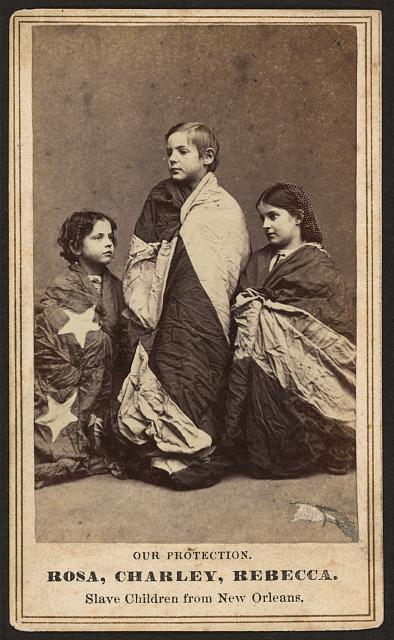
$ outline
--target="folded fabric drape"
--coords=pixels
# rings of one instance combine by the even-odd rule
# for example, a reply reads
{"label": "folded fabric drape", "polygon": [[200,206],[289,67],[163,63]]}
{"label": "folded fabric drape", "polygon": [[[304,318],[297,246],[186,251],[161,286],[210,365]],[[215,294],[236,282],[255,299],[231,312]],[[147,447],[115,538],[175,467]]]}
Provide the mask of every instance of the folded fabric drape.
{"label": "folded fabric drape", "polygon": [[[147,464],[166,473],[174,480],[177,474],[197,461],[210,459],[218,435],[223,427],[223,411],[230,361],[229,338],[230,316],[230,301],[249,256],[249,242],[243,213],[234,199],[219,186],[213,173],[208,173],[193,192],[180,188],[170,179],[153,188],[137,223],[124,273],[124,293],[127,306],[127,314],[135,335],[140,338],[130,373],[125,381],[120,397],[121,402],[117,429],[123,440],[134,446],[140,447],[138,455],[148,447]],[[145,349],[142,335],[155,331],[151,350]]]}
{"label": "folded fabric drape", "polygon": [[244,291],[238,295],[234,310],[237,332],[234,358],[227,397],[225,441],[228,446],[243,447],[250,473],[257,477],[290,477],[318,471],[345,473],[355,466],[356,386],[356,349],[350,338],[353,334],[350,306],[342,279],[328,254],[318,246],[312,243],[304,245],[281,261],[269,272],[272,249],[268,247],[257,253],[250,262],[241,282]]}

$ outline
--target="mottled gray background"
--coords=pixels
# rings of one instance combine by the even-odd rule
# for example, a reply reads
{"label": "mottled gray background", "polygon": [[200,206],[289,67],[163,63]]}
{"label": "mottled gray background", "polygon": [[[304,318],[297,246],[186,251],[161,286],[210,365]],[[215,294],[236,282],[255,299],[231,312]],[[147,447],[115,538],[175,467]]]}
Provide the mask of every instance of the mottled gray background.
{"label": "mottled gray background", "polygon": [[[199,120],[216,128],[221,144],[221,161],[217,172],[220,182],[237,198],[246,213],[254,249],[264,243],[254,204],[264,188],[279,180],[298,182],[311,194],[328,247],[352,288],[355,282],[356,33],[353,27],[325,26],[258,26],[123,27],[75,26],[34,26],[33,31],[34,237],[35,290],[43,289],[64,266],[55,240],[63,219],[73,211],[87,206],[107,212],[118,221],[118,251],[112,270],[120,276],[134,225],[150,187],[167,175],[163,135],[170,126],[182,120]],[[296,541],[347,542],[343,534],[333,525],[322,528],[320,523],[292,523],[295,501],[334,505],[356,522],[356,473],[343,477],[321,475],[287,481],[263,481],[239,476],[225,479],[207,494],[200,491],[174,494],[165,489],[131,481],[120,483],[109,474],[43,489],[36,493],[36,535],[39,542],[150,542],[202,542],[281,542]]]}
{"label": "mottled gray background", "polygon": [[111,270],[120,276],[133,227],[150,187],[167,175],[163,134],[174,123],[189,120],[201,121],[215,128],[221,144],[220,166],[216,172],[221,184],[237,198],[246,213],[254,249],[264,244],[254,205],[259,194],[270,184],[282,180],[301,184],[312,197],[325,239],[325,244],[353,289],[355,281],[356,80],[356,33],[354,27],[330,26],[166,26],[141,27],[85,26],[33,26],[34,239],[35,290],[45,288],[56,273],[65,268],[56,241],[61,223],[72,211],[87,207],[109,213],[118,223],[118,251]]}

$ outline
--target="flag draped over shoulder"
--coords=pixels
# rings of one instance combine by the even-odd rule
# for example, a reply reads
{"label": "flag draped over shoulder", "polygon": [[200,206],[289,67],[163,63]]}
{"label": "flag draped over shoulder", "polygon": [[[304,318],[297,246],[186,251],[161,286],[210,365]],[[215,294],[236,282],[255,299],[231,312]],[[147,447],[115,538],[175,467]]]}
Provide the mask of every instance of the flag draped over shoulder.
{"label": "flag draped over shoulder", "polygon": [[270,246],[256,253],[249,263],[241,282],[242,293],[238,294],[234,310],[237,332],[234,360],[227,394],[225,442],[245,448],[250,472],[257,477],[291,477],[317,471],[344,473],[355,466],[355,401],[356,351],[352,339],[352,320],[343,280],[326,251],[313,244],[305,244],[281,261],[269,272],[269,264],[273,254]]}
{"label": "flag draped over shoulder", "polygon": [[[127,367],[127,354],[129,350],[125,322],[120,319],[124,304],[121,282],[105,269],[102,276],[102,296],[98,294],[94,286],[78,264],[74,264],[49,287],[40,303],[35,324],[35,471],[36,487],[106,471],[99,444],[107,429],[110,416],[110,404],[113,391],[113,371],[114,363],[120,354]],[[118,364],[118,372],[123,367]]]}
{"label": "flag draped over shoulder", "polygon": [[135,228],[124,273],[124,293],[132,335],[154,334],[152,349],[145,349],[144,340],[139,341],[129,375],[126,379],[120,397],[121,404],[118,416],[118,433],[145,454],[150,467],[166,473],[175,481],[186,477],[185,470],[196,462],[209,460],[216,440],[223,423],[223,410],[230,359],[229,339],[230,301],[249,256],[249,242],[243,213],[235,200],[219,186],[213,173],[208,173],[193,192],[166,179],[152,190]]}

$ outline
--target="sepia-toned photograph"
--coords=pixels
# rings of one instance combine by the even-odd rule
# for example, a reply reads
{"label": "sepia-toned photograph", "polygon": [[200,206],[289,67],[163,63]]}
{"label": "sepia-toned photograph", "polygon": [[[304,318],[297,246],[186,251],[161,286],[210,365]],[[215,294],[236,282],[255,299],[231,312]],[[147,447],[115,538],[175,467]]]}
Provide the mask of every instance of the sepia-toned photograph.
{"label": "sepia-toned photograph", "polygon": [[[204,600],[210,582],[224,580],[221,592],[231,590],[215,563],[223,560],[237,585],[252,601],[245,611],[249,616],[273,615],[274,587],[281,607],[275,629],[290,628],[298,603],[307,628],[350,628],[377,625],[380,569],[371,579],[370,531],[379,532],[379,500],[371,507],[370,490],[379,495],[379,428],[369,432],[370,410],[379,416],[379,403],[370,404],[380,388],[373,365],[380,353],[372,348],[379,335],[379,141],[372,134],[372,117],[379,117],[379,12],[159,11],[19,11],[11,24],[14,223],[14,322],[18,355],[15,376],[15,449],[24,454],[16,466],[15,496],[28,547],[49,560],[43,575],[46,591],[35,614],[32,587],[25,587],[31,615],[18,613],[18,591],[15,617],[33,631],[50,628],[49,616],[57,616],[59,629],[88,615],[102,619],[102,606],[118,596],[108,579],[95,563],[80,565],[86,547],[100,549],[117,582],[200,581],[196,594],[176,593],[154,599],[146,584],[130,585],[127,603],[137,604],[139,617],[154,616],[150,602],[164,608],[161,621],[190,616],[190,629],[217,629],[215,600]],[[340,576],[338,567],[353,553],[361,578],[347,609],[343,598],[352,575]],[[234,628],[264,629],[264,620],[243,620],[238,605],[230,605]],[[323,622],[300,590],[315,587]],[[61,596],[70,598],[68,614],[56,610]],[[338,598],[323,596],[323,590],[343,588]],[[132,545],[122,561],[113,559],[123,546]],[[251,586],[247,579],[285,582]],[[86,583],[77,595],[78,568]]]}

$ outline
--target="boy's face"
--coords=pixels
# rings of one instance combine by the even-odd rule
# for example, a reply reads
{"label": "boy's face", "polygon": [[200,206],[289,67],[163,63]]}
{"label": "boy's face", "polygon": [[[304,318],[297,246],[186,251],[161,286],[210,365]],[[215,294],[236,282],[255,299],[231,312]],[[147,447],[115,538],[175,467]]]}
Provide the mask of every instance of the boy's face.
{"label": "boy's face", "polygon": [[199,183],[203,176],[207,173],[209,164],[211,163],[213,158],[209,149],[200,157],[198,149],[189,139],[188,133],[184,131],[179,131],[174,133],[168,138],[167,145],[168,168],[172,179],[177,182],[183,182],[189,185],[193,188]]}
{"label": "boy's face", "polygon": [[83,261],[103,266],[109,264],[113,258],[115,245],[114,244],[114,235],[110,224],[108,220],[98,220],[94,225],[92,231],[83,239],[80,251],[80,256]]}
{"label": "boy's face", "polygon": [[258,207],[259,214],[263,224],[263,229],[269,241],[273,246],[284,249],[295,248],[302,243],[300,223],[301,225],[302,215],[296,217],[290,214],[287,210],[261,202]]}

